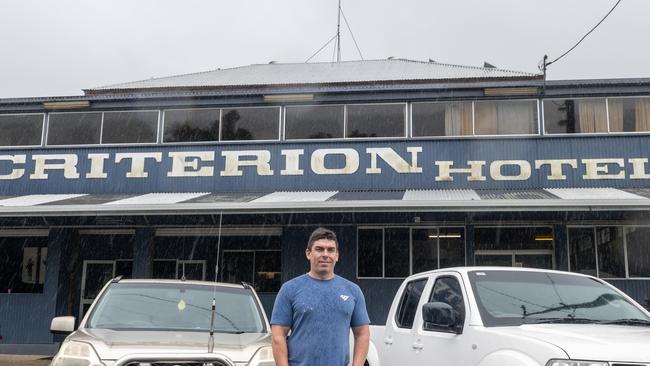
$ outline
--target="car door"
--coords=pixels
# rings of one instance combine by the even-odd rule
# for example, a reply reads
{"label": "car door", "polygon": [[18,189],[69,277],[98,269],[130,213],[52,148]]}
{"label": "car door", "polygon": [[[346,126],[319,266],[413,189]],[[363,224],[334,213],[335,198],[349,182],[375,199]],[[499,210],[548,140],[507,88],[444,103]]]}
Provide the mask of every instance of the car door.
{"label": "car door", "polygon": [[384,356],[382,362],[383,365],[407,365],[410,363],[405,363],[405,357],[412,352],[411,346],[417,311],[421,303],[423,293],[428,280],[426,277],[411,280],[403,286],[398,304],[392,317],[387,320],[386,329],[384,337],[381,341],[383,342]]}
{"label": "car door", "polygon": [[[471,363],[471,345],[470,336],[465,334],[469,317],[467,312],[469,308],[466,291],[461,276],[455,272],[439,273],[430,278],[431,285],[427,287],[417,313],[413,331],[413,335],[410,346],[411,350],[407,364],[415,366],[425,365],[466,366]],[[428,302],[440,302],[450,305],[457,313],[463,326],[459,331],[429,325],[425,325],[422,314],[422,306]]]}

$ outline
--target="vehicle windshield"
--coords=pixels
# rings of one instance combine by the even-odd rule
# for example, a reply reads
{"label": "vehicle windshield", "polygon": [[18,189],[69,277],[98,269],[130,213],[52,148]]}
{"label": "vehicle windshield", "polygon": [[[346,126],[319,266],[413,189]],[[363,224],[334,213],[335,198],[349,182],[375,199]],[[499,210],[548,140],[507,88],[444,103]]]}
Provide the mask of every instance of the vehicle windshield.
{"label": "vehicle windshield", "polygon": [[86,325],[87,328],[149,330],[210,331],[212,298],[214,294],[216,301],[216,306],[213,329],[217,332],[239,333],[248,332],[264,332],[264,325],[255,299],[251,290],[225,287],[215,287],[210,286],[191,284],[117,283],[111,285],[99,300]]}
{"label": "vehicle windshield", "polygon": [[604,323],[625,320],[650,321],[646,314],[616,291],[594,279],[566,274],[522,271],[487,271],[469,271],[470,282],[485,326],[503,326],[550,322],[585,323]]}

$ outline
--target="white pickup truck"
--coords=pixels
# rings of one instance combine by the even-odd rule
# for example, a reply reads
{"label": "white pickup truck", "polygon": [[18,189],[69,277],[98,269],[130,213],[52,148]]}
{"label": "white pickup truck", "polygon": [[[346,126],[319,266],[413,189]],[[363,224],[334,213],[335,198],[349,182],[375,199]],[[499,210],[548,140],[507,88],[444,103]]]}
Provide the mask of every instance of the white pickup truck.
{"label": "white pickup truck", "polygon": [[433,365],[458,366],[650,366],[650,313],[625,294],[598,278],[565,272],[515,268],[464,267],[432,271],[411,276],[403,282],[392,304],[385,326],[371,326],[371,346],[367,363],[371,366],[429,366]]}

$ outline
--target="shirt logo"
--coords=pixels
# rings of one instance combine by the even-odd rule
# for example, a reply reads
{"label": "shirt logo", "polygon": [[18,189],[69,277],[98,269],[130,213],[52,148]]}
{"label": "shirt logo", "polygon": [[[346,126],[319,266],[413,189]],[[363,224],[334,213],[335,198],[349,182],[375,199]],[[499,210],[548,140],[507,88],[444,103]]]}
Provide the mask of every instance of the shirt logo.
{"label": "shirt logo", "polygon": [[349,297],[350,296],[344,295],[340,295],[340,297],[343,301],[347,301]]}

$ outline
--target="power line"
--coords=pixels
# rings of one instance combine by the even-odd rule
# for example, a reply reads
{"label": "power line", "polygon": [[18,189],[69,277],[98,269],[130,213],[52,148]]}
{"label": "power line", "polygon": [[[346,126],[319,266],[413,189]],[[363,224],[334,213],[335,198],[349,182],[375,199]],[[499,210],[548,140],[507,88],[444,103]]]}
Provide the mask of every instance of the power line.
{"label": "power line", "polygon": [[581,42],[599,26],[615,9],[621,2],[623,0],[618,0],[616,3],[602,19],[590,30],[573,46],[556,59],[550,62],[546,62],[544,59],[543,70],[545,75],[547,67],[552,64],[556,62],[565,56],[578,46]]}

